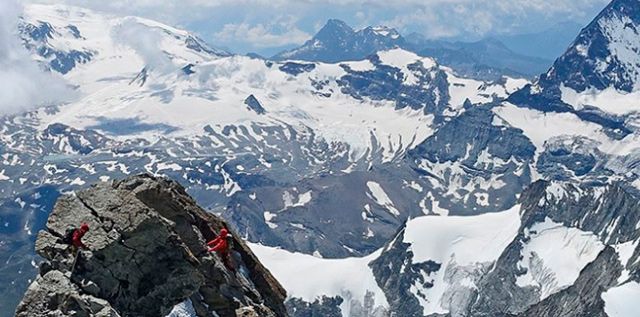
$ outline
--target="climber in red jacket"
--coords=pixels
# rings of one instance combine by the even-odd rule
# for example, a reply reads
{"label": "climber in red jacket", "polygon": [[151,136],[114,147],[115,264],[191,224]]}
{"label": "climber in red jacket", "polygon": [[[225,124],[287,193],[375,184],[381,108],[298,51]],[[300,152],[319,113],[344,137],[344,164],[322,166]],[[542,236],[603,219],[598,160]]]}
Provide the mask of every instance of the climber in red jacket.
{"label": "climber in red jacket", "polygon": [[89,225],[83,222],[79,228],[68,228],[65,233],[62,239],[61,239],[63,243],[70,245],[71,253],[73,257],[73,261],[71,265],[70,270],[71,274],[73,274],[76,267],[76,264],[80,255],[79,249],[89,249],[82,241],[82,239],[89,230]]}
{"label": "climber in red jacket", "polygon": [[87,249],[87,247],[82,241],[82,239],[87,232],[89,231],[89,227],[87,223],[82,223],[80,228],[68,228],[65,233],[65,234],[61,240],[61,242],[67,244],[71,246],[75,249]]}
{"label": "climber in red jacket", "polygon": [[207,243],[207,244],[210,248],[207,250],[210,252],[216,252],[222,256],[228,253],[228,245],[227,241],[228,231],[225,227],[220,232],[220,234],[213,240]]}
{"label": "climber in red jacket", "polygon": [[208,242],[207,245],[211,248],[207,248],[209,252],[217,252],[222,259],[226,267],[231,270],[235,272],[235,268],[231,260],[229,249],[230,247],[228,240],[232,237],[228,234],[228,230],[226,228],[222,228],[218,236],[213,240]]}
{"label": "climber in red jacket", "polygon": [[73,232],[72,239],[72,245],[77,248],[86,249],[87,249],[87,247],[82,241],[82,239],[87,232],[89,231],[89,227],[87,223],[82,223],[81,227]]}

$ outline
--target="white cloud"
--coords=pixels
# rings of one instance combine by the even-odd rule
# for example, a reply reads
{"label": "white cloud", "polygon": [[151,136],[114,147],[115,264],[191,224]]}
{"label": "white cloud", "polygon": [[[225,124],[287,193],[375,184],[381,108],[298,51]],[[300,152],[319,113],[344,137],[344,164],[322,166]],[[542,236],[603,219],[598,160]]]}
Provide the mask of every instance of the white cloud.
{"label": "white cloud", "polygon": [[111,0],[107,1],[87,0],[22,0],[26,2],[50,4],[61,4],[72,5],[95,10],[125,15],[135,15],[159,20],[163,22],[174,24],[178,24],[187,20],[205,18],[212,12],[222,7],[230,7],[246,9],[248,11],[257,6],[275,8],[282,8],[291,7],[297,5],[299,1],[287,0],[183,0],[179,1],[173,0]]}
{"label": "white cloud", "polygon": [[[101,1],[87,0],[24,0],[35,2],[64,3],[124,14],[143,16],[176,25],[196,26],[195,31],[203,34],[206,39],[214,39],[233,48],[263,48],[302,43],[311,36],[318,21],[324,22],[329,18],[342,18],[355,27],[383,24],[398,28],[403,33],[418,32],[434,38],[453,37],[471,40],[489,34],[534,32],[559,22],[573,21],[585,23],[611,0],[181,0],[140,0],[136,1],[122,0]],[[275,22],[282,16],[295,16],[298,20],[283,31]]]}
{"label": "white cloud", "polygon": [[115,42],[121,45],[128,46],[135,50],[138,55],[144,60],[145,66],[150,69],[164,73],[172,72],[176,69],[169,57],[160,49],[159,44],[162,40],[162,34],[157,30],[144,25],[139,22],[137,18],[131,17],[127,17],[118,25],[114,28],[111,35]]}
{"label": "white cloud", "polygon": [[290,16],[286,17],[281,17],[274,22],[267,24],[259,24],[251,25],[247,23],[233,24],[225,24],[222,30],[213,35],[214,39],[223,43],[231,43],[235,41],[248,43],[252,46],[257,48],[264,47],[278,47],[293,44],[300,44],[309,39],[312,35],[299,29],[296,25],[296,19]]}
{"label": "white cloud", "polygon": [[[550,21],[555,22],[585,18],[590,18],[585,14],[592,14],[593,9],[603,8],[610,0],[512,0],[508,1],[492,0],[469,0],[395,1],[391,0],[386,5],[391,6],[401,6],[400,2],[410,2],[414,5],[414,9],[400,11],[393,17],[383,22],[390,26],[402,29],[409,27],[422,30],[426,36],[436,38],[458,36],[483,36],[490,33],[508,33],[516,29],[529,28],[528,32],[536,32],[536,26],[543,26]],[[382,5],[382,0],[371,0]]]}
{"label": "white cloud", "polygon": [[18,18],[22,12],[22,8],[15,0],[1,0],[0,6],[0,114],[9,114],[33,109],[39,106],[57,104],[67,100],[74,95],[73,91],[67,87],[63,78],[45,71],[30,57],[30,53],[22,46],[18,36]]}

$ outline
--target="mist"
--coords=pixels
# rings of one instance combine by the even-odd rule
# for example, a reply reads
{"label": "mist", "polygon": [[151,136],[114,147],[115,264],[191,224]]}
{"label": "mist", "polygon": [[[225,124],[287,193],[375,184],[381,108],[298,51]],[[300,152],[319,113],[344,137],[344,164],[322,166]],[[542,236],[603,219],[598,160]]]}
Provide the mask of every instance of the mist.
{"label": "mist", "polygon": [[30,53],[21,43],[18,33],[19,18],[23,11],[22,6],[14,0],[2,0],[0,4],[0,115],[12,114],[32,110],[41,106],[54,105],[69,101],[77,94],[68,86],[62,76],[52,73],[42,68],[36,61],[31,58]]}
{"label": "mist", "polygon": [[128,17],[123,20],[120,25],[114,28],[111,35],[114,40],[117,44],[130,47],[143,59],[145,65],[148,69],[162,73],[169,73],[178,69],[171,60],[159,46],[163,38],[161,33],[153,28],[140,23],[135,17]]}

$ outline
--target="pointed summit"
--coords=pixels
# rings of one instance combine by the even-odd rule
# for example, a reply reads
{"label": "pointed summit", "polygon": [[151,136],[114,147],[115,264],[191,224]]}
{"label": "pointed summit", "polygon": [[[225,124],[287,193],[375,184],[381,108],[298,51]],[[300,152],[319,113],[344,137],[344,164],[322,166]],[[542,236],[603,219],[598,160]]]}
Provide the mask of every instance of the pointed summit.
{"label": "pointed summit", "polygon": [[355,32],[348,24],[341,20],[337,19],[329,19],[326,23],[318,32],[313,38],[319,38],[324,37],[328,35],[336,35],[351,34]]}
{"label": "pointed summit", "polygon": [[354,34],[354,30],[348,25],[343,21],[335,19],[330,19],[318,32],[311,40],[306,43],[303,47],[307,45],[308,43],[312,43],[317,46],[317,43],[338,43],[348,41]]}
{"label": "pointed summit", "polygon": [[564,85],[578,92],[582,92],[591,88],[602,90],[611,87],[621,91],[630,92],[640,88],[640,1],[634,0],[614,0],[586,27],[580,33],[564,55],[558,58],[549,72],[541,76],[541,86],[544,87]]}
{"label": "pointed summit", "polygon": [[343,21],[335,19],[330,19],[318,32],[314,37],[299,47],[288,51],[283,52],[273,57],[275,60],[283,60],[287,59],[313,61],[330,62],[336,62],[362,59],[378,51],[392,48],[404,45],[405,41],[402,37],[395,29],[383,26],[373,27],[369,27],[356,31]]}
{"label": "pointed summit", "polygon": [[580,33],[562,56],[557,59],[549,70],[534,84],[526,86],[509,97],[511,103],[545,112],[564,112],[573,113],[583,120],[602,126],[611,138],[622,139],[636,129],[626,121],[624,117],[637,110],[632,105],[637,104],[637,92],[640,88],[640,0],[614,0],[588,25]]}

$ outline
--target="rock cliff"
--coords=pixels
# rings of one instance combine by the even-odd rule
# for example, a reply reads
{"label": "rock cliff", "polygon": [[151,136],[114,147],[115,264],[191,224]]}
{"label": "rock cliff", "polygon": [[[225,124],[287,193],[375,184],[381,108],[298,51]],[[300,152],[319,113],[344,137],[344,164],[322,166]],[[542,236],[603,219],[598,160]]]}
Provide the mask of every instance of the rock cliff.
{"label": "rock cliff", "polygon": [[[124,180],[98,184],[72,195],[62,196],[57,202],[47,222],[46,230],[39,232],[36,247],[37,253],[45,259],[40,266],[40,274],[27,291],[16,311],[17,316],[186,316],[218,316],[286,316],[284,301],[286,294],[283,288],[261,264],[248,247],[237,235],[233,235],[231,263],[226,262],[217,255],[206,251],[206,242],[214,237],[226,225],[221,219],[199,207],[180,185],[172,181],[141,174]],[[77,226],[84,221],[92,228],[83,239],[89,250],[80,251],[75,267],[71,269],[74,258],[70,249],[61,239],[69,227]]]}

